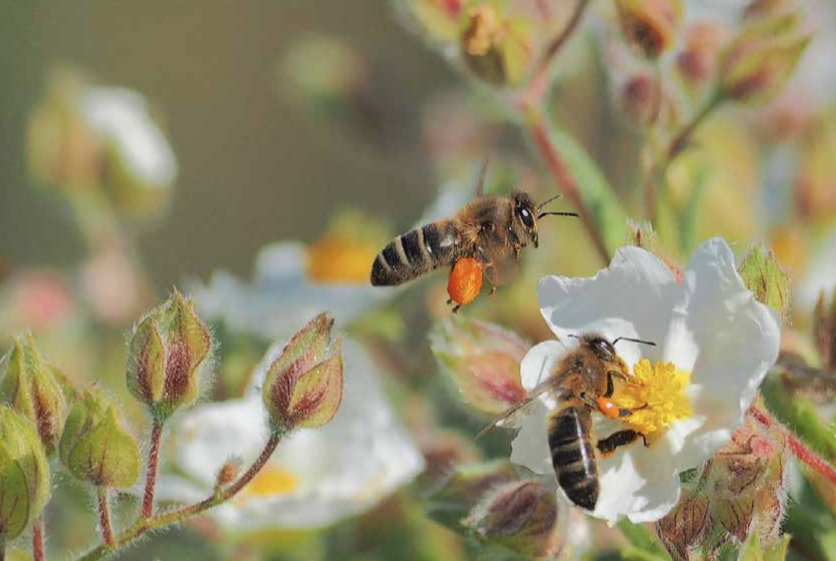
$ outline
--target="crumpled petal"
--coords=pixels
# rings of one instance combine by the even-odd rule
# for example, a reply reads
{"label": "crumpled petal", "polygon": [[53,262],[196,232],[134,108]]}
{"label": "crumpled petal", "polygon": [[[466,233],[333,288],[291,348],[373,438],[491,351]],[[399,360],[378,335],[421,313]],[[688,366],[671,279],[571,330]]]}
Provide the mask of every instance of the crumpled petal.
{"label": "crumpled petal", "polygon": [[[251,496],[241,500],[235,499],[209,512],[226,528],[233,531],[248,531],[264,528],[304,528],[324,526],[369,509],[397,488],[410,482],[423,470],[424,460],[389,404],[377,378],[375,364],[359,344],[347,339],[344,344],[345,377],[343,402],[332,422],[320,429],[296,431],[282,441],[265,469],[279,468],[292,476],[296,484],[289,491],[269,496]],[[171,439],[176,470],[162,475],[158,483],[158,498],[189,503],[211,495],[217,473],[230,456],[241,456],[245,467],[259,454],[267,437],[266,415],[256,388],[252,387],[247,398],[197,407],[178,420]]]}

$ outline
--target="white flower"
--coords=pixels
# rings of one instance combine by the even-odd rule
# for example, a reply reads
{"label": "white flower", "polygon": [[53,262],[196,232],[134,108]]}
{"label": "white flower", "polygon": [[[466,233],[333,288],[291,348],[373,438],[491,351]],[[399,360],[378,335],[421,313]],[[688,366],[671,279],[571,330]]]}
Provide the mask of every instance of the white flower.
{"label": "white flower", "polygon": [[[655,341],[656,347],[621,341],[616,350],[632,371],[641,359],[668,363],[681,374],[663,380],[680,393],[674,419],[668,419],[669,426],[649,435],[649,448],[640,441],[620,448],[610,458],[599,458],[600,492],[593,515],[613,523],[625,516],[634,522],[656,521],[667,513],[678,501],[680,490],[679,472],[701,465],[729,440],[755,396],[763,377],[778,357],[780,333],[779,314],[756,301],[736,271],[731,249],[718,237],[699,246],[679,284],[669,268],[649,252],[632,246],[619,249],[609,267],[591,278],[546,277],[540,281],[539,295],[542,314],[559,340],[544,342],[534,347],[523,360],[521,370],[523,385],[530,390],[552,373],[557,362],[577,343],[570,335],[597,333],[612,342],[619,336]],[[546,395],[533,404],[513,445],[511,460],[541,474],[553,473],[546,433],[547,414],[559,406],[554,395]],[[599,439],[629,425],[609,420],[595,427]],[[649,407],[638,412],[651,416],[663,410]],[[684,381],[684,389],[680,392],[673,382]]]}
{"label": "white flower", "polygon": [[[232,531],[248,531],[266,528],[308,528],[328,525],[371,508],[397,488],[412,481],[424,468],[424,459],[396,417],[381,388],[374,363],[358,343],[346,339],[344,343],[345,380],[343,401],[334,419],[320,429],[301,429],[283,440],[260,474],[236,498],[208,512],[225,528]],[[170,439],[173,469],[160,476],[157,495],[160,499],[191,503],[211,496],[221,466],[232,456],[242,457],[244,470],[261,451],[268,436],[266,417],[259,390],[254,383],[247,398],[198,406],[178,420]],[[267,354],[255,379],[260,383],[269,365],[283,347],[276,344]]]}
{"label": "white flower", "polygon": [[203,316],[209,320],[221,319],[233,330],[246,332],[268,339],[289,336],[300,326],[326,309],[342,326],[359,315],[392,297],[394,289],[370,286],[369,279],[372,263],[378,249],[349,249],[354,255],[342,255],[343,259],[358,259],[361,276],[354,275],[341,280],[337,278],[318,279],[310,270],[311,246],[293,242],[271,244],[259,251],[252,283],[248,283],[223,270],[216,271],[207,285],[192,287],[193,296]]}
{"label": "white flower", "polygon": [[822,290],[828,298],[836,288],[836,229],[833,229],[817,247],[811,263],[796,289],[795,294],[798,307],[804,312],[809,312],[813,310]]}
{"label": "white flower", "polygon": [[168,187],[174,182],[178,171],[176,159],[163,133],[151,117],[147,103],[144,97],[136,92],[124,88],[108,87],[91,87],[83,90],[78,102],[81,112],[92,128],[113,145],[129,171],[144,184],[151,187]]}

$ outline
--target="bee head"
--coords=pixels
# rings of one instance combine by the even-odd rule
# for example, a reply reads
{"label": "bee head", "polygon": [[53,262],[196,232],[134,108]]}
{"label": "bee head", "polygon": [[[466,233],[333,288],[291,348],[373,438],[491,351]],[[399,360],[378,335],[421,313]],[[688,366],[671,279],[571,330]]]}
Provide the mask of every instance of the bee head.
{"label": "bee head", "polygon": [[537,208],[530,196],[526,193],[522,191],[515,191],[512,196],[514,217],[513,222],[513,227],[518,238],[523,247],[531,243],[537,248],[539,243],[537,229]]}

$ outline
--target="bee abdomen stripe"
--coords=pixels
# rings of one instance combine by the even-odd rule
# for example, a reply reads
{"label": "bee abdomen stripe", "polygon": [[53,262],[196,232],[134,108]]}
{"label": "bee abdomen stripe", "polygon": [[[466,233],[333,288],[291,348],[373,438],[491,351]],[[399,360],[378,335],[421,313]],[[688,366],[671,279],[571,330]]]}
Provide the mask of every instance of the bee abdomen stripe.
{"label": "bee abdomen stripe", "polygon": [[573,469],[569,469],[562,467],[559,469],[558,480],[561,486],[566,489],[576,486],[594,477],[584,468],[582,463]]}
{"label": "bee abdomen stripe", "polygon": [[400,255],[395,246],[395,242],[390,242],[384,249],[381,253],[383,258],[390,268],[398,268],[404,264],[401,259]]}
{"label": "bee abdomen stripe", "polygon": [[422,264],[425,260],[426,256],[421,244],[420,229],[414,229],[400,237],[400,241],[406,258],[410,264],[415,265]]}
{"label": "bee abdomen stripe", "polygon": [[579,506],[588,510],[593,510],[597,502],[599,491],[599,485],[597,480],[593,479],[588,479],[577,484],[571,487],[563,486],[564,491],[569,499]]}
{"label": "bee abdomen stripe", "polygon": [[558,446],[552,449],[552,456],[553,466],[561,468],[577,462],[587,462],[591,453],[590,448],[580,441],[576,441],[579,445]]}

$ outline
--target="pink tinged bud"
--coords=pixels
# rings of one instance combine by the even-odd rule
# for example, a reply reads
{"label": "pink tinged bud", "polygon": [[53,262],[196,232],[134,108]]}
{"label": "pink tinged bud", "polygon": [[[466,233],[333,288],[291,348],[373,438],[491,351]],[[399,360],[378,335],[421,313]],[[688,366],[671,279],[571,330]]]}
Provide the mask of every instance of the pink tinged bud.
{"label": "pink tinged bud", "polygon": [[681,0],[615,0],[619,22],[626,42],[634,49],[642,55],[648,58],[657,58],[669,49],[675,42],[677,30],[682,19],[682,5]]}
{"label": "pink tinged bud", "polygon": [[273,431],[285,432],[298,428],[316,428],[324,425],[332,420],[340,405],[343,391],[343,365],[340,339],[332,340],[333,320],[322,314],[313,320],[292,338],[271,365],[266,376],[262,392]]}
{"label": "pink tinged bud", "polygon": [[631,78],[624,86],[621,92],[619,101],[622,112],[632,121],[641,126],[650,126],[658,120],[662,112],[662,105],[665,101],[661,84],[655,78],[648,75],[639,75]]}
{"label": "pink tinged bud", "polygon": [[456,317],[445,319],[437,325],[431,336],[431,349],[444,370],[455,383],[466,402],[482,413],[494,415],[506,410],[526,397],[526,392],[522,385],[520,377],[520,364],[530,346],[514,333],[487,322]]}
{"label": "pink tinged bud", "polygon": [[130,341],[127,371],[127,386],[133,396],[147,405],[156,417],[164,419],[171,415],[178,407],[190,405],[199,395],[199,380],[200,368],[212,348],[212,339],[208,330],[197,316],[191,300],[187,300],[176,290],[168,301],[144,317],[135,329]]}
{"label": "pink tinged bud", "polygon": [[712,526],[709,499],[705,494],[697,494],[685,489],[675,509],[656,524],[657,535],[671,555],[676,560],[686,560],[690,558],[690,549],[703,540],[707,532]]}
{"label": "pink tinged bud", "polygon": [[776,95],[791,76],[800,58],[810,41],[811,36],[800,36],[796,34],[798,19],[796,15],[791,14],[754,22],[743,30],[720,55],[718,67],[720,89],[724,95],[735,101],[761,103],[768,101]]}
{"label": "pink tinged bud", "polygon": [[241,468],[241,461],[237,458],[231,458],[223,464],[217,475],[216,481],[216,485],[219,489],[225,487],[231,484],[236,480]]}
{"label": "pink tinged bud", "polygon": [[518,480],[504,484],[488,492],[463,523],[474,531],[479,538],[486,542],[501,545],[517,553],[537,558],[553,556],[558,553],[563,544],[563,536],[558,536],[559,507],[555,490],[540,481],[522,481]]}
{"label": "pink tinged bud", "polygon": [[29,420],[35,427],[48,454],[54,452],[60,438],[68,411],[67,400],[62,387],[63,375],[52,365],[46,362],[36,347],[35,342],[30,334],[16,340],[13,348],[0,364],[0,401],[7,403]]}
{"label": "pink tinged bud", "polygon": [[691,87],[697,87],[707,84],[712,77],[718,53],[722,45],[725,33],[720,26],[710,23],[696,23],[689,27],[686,34],[686,48],[676,57],[676,67],[678,74],[685,84]]}

